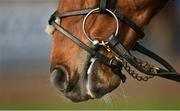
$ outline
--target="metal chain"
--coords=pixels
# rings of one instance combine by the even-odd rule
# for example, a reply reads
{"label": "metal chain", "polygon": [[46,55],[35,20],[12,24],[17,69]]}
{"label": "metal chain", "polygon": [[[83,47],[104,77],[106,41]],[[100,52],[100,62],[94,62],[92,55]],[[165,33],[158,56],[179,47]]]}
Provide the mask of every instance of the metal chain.
{"label": "metal chain", "polygon": [[[107,43],[102,41],[102,43],[100,45],[104,46],[106,50],[110,53],[112,53],[119,62],[121,62],[124,68],[129,74],[131,76],[135,79],[139,81],[145,81],[145,82],[152,78],[154,78],[154,75],[143,76],[139,74],[132,69],[128,62],[117,54],[110,48],[109,47],[108,45],[107,47]],[[146,61],[144,61],[135,57],[134,58],[134,59],[142,68],[144,70],[147,72],[156,73],[158,68],[155,67],[151,65]]]}
{"label": "metal chain", "polygon": [[[132,69],[128,62],[123,59],[120,61],[123,61],[122,64],[124,68],[129,74],[131,76],[135,79],[139,81],[145,81],[145,82],[154,77],[153,75],[143,76],[139,74],[136,72],[134,72],[136,71]],[[154,72],[154,68],[146,62],[143,61],[139,62],[137,61],[140,66],[146,71]]]}

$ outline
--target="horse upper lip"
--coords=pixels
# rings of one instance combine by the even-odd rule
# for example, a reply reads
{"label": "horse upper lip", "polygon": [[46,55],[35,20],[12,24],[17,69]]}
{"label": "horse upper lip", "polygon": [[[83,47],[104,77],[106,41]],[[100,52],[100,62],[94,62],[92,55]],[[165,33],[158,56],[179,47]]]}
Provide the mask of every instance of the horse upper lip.
{"label": "horse upper lip", "polygon": [[68,93],[66,92],[71,92],[77,84],[79,80],[79,75],[77,74],[78,75],[74,77],[74,79],[69,81],[68,84],[67,88],[65,92]]}
{"label": "horse upper lip", "polygon": [[[72,92],[73,94],[73,89],[77,89],[75,88],[79,81],[84,82],[82,83],[78,83],[82,85],[78,86],[82,88],[78,88],[82,90],[79,91],[81,92],[79,96],[81,96],[81,98],[75,97],[73,99],[70,97],[71,100],[76,102],[80,102],[85,101],[89,99],[95,99],[96,97],[91,90],[90,76],[93,74],[93,71],[90,71],[90,73],[88,73],[88,69],[91,67],[91,63],[90,58],[86,61],[86,64],[84,68],[83,72],[81,72],[81,75],[82,76],[78,76],[78,77],[74,83],[73,88],[72,86],[71,90],[68,91],[70,92],[65,92],[69,95],[70,93],[70,96]],[[80,75],[80,74],[76,74],[76,75]],[[94,67],[93,65],[92,68]],[[80,91],[83,90],[85,91]],[[82,93],[83,92],[85,93]]]}

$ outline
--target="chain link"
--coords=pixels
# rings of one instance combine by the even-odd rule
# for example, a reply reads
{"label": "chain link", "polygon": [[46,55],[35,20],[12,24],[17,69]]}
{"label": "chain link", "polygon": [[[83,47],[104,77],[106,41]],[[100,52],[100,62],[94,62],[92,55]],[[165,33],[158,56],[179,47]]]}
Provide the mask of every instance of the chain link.
{"label": "chain link", "polygon": [[[129,74],[131,76],[135,79],[139,81],[145,81],[145,82],[154,77],[153,75],[143,76],[139,74],[136,72],[135,73],[135,69],[134,71],[130,66],[128,62],[123,59],[120,61],[124,61],[122,63],[124,68]],[[143,69],[143,70],[152,72],[153,73],[154,72],[154,68],[150,65],[146,62],[140,61],[142,62],[138,62],[138,63]],[[153,70],[151,69],[153,68]]]}
{"label": "chain link", "polygon": [[[117,60],[122,63],[122,64],[124,68],[129,74],[131,76],[135,79],[139,81],[143,81],[145,82],[149,80],[150,79],[154,78],[154,75],[143,76],[139,74],[134,70],[132,69],[128,62],[117,54],[110,48],[108,47],[106,42],[102,41],[101,45],[104,46],[104,47],[108,52],[113,54],[116,59]],[[140,65],[138,66],[141,66],[144,71],[153,73],[157,73],[158,68],[149,64],[147,61],[144,61],[135,57],[134,56],[134,60]]]}

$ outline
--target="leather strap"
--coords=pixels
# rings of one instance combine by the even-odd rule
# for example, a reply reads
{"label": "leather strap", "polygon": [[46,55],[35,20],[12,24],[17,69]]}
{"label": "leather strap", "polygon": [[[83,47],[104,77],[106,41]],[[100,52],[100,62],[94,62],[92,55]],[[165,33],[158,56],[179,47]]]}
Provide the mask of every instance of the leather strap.
{"label": "leather strap", "polygon": [[101,14],[106,12],[106,10],[108,2],[106,2],[110,0],[100,0],[100,4],[99,9],[100,7],[100,12]]}
{"label": "leather strap", "polygon": [[143,46],[137,42],[136,43],[133,49],[135,51],[137,51],[155,60],[156,62],[157,60],[159,64],[160,63],[166,68],[170,71],[172,72],[176,72],[176,70],[167,62],[162,58],[153,52]]}
{"label": "leather strap", "polygon": [[142,29],[131,20],[127,17],[118,12],[115,12],[115,13],[119,20],[120,21],[127,25],[135,31],[138,37],[138,38],[143,39],[145,35],[145,34]]}
{"label": "leather strap", "polygon": [[117,2],[117,0],[108,0],[107,8],[111,10],[111,11],[115,11]]}
{"label": "leather strap", "polygon": [[[81,10],[77,10],[68,12],[60,13],[56,12],[55,15],[56,16],[60,18],[63,18],[73,16],[85,15],[89,13],[92,9],[83,9]],[[98,12],[94,12],[94,13],[98,13],[99,11]]]}
{"label": "leather strap", "polygon": [[100,12],[101,14],[106,12],[106,9],[108,9],[112,11],[114,11],[116,7],[116,4],[117,0],[100,0],[100,4],[99,9],[100,7]]}
{"label": "leather strap", "polygon": [[[142,29],[138,26],[131,20],[127,17],[118,12],[115,12],[116,15],[119,20],[119,21],[124,23],[131,28],[137,33],[138,38],[143,39],[145,35]],[[73,16],[85,15],[89,13],[92,9],[82,9],[84,10],[79,10],[63,13],[56,13],[58,12],[54,13],[54,16],[61,18],[63,18]],[[101,11],[95,11],[97,12],[93,12],[95,13],[99,13]]]}
{"label": "leather strap", "polygon": [[[134,59],[133,55],[132,57],[131,55],[123,46],[120,42],[118,38],[115,36],[113,35],[110,37],[108,42],[111,49],[115,49],[113,50],[119,55],[123,57],[127,62],[133,66],[139,71],[143,73],[148,75],[159,76],[164,78],[173,80],[179,82],[180,82],[180,74],[176,74],[178,73],[173,69],[171,65],[170,65],[164,60],[160,57],[150,51],[146,49],[142,46],[138,45],[137,47],[136,45],[136,50],[143,53],[145,55],[150,56],[148,57],[152,58],[162,65],[162,66],[166,68],[167,69],[164,69],[160,68],[160,69],[157,73],[153,73],[146,71],[140,66],[139,65]],[[147,51],[148,53],[148,54],[146,53]],[[156,59],[153,58],[158,58]]]}

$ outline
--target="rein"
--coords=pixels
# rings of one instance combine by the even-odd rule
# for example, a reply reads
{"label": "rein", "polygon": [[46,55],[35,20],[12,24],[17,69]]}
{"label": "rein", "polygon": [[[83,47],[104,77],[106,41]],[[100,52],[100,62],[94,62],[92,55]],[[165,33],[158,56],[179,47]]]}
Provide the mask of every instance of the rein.
{"label": "rein", "polygon": [[[116,0],[100,0],[100,4],[99,8],[91,9],[87,9],[77,10],[69,12],[61,13],[56,12],[50,17],[49,24],[50,25],[58,31],[63,34],[73,42],[80,47],[86,51],[91,55],[91,63],[87,73],[91,74],[94,65],[97,60],[101,63],[106,65],[111,68],[113,73],[118,75],[122,81],[123,82],[127,81],[126,80],[126,76],[121,73],[122,68],[123,68],[134,78],[140,81],[146,81],[151,78],[155,76],[157,76],[172,80],[179,82],[180,82],[180,76],[172,66],[162,58],[138,43],[138,41],[135,45],[132,50],[128,51],[126,50],[120,41],[118,37],[119,28],[119,24],[120,22],[125,24],[136,32],[139,39],[143,39],[145,35],[141,28],[128,18],[115,10],[116,6]],[[106,41],[93,40],[86,32],[86,27],[85,29],[87,17],[88,18],[90,14],[108,14],[113,17],[114,17],[116,21],[117,27],[116,32],[112,33],[108,40]],[[80,15],[85,15],[83,22],[83,31],[85,35],[86,38],[90,41],[92,46],[90,47],[84,43],[79,39],[69,32],[56,22],[57,17],[58,18],[60,19],[71,16],[78,16]],[[164,68],[161,68],[153,66],[146,62],[139,59],[138,59],[129,52],[131,51],[136,51],[151,58],[152,59],[161,64]],[[99,50],[100,46],[106,49],[108,53],[114,54],[112,58],[109,58],[99,52]],[[132,71],[132,66],[139,71],[147,75],[148,76],[141,76],[138,74],[133,70]]]}

